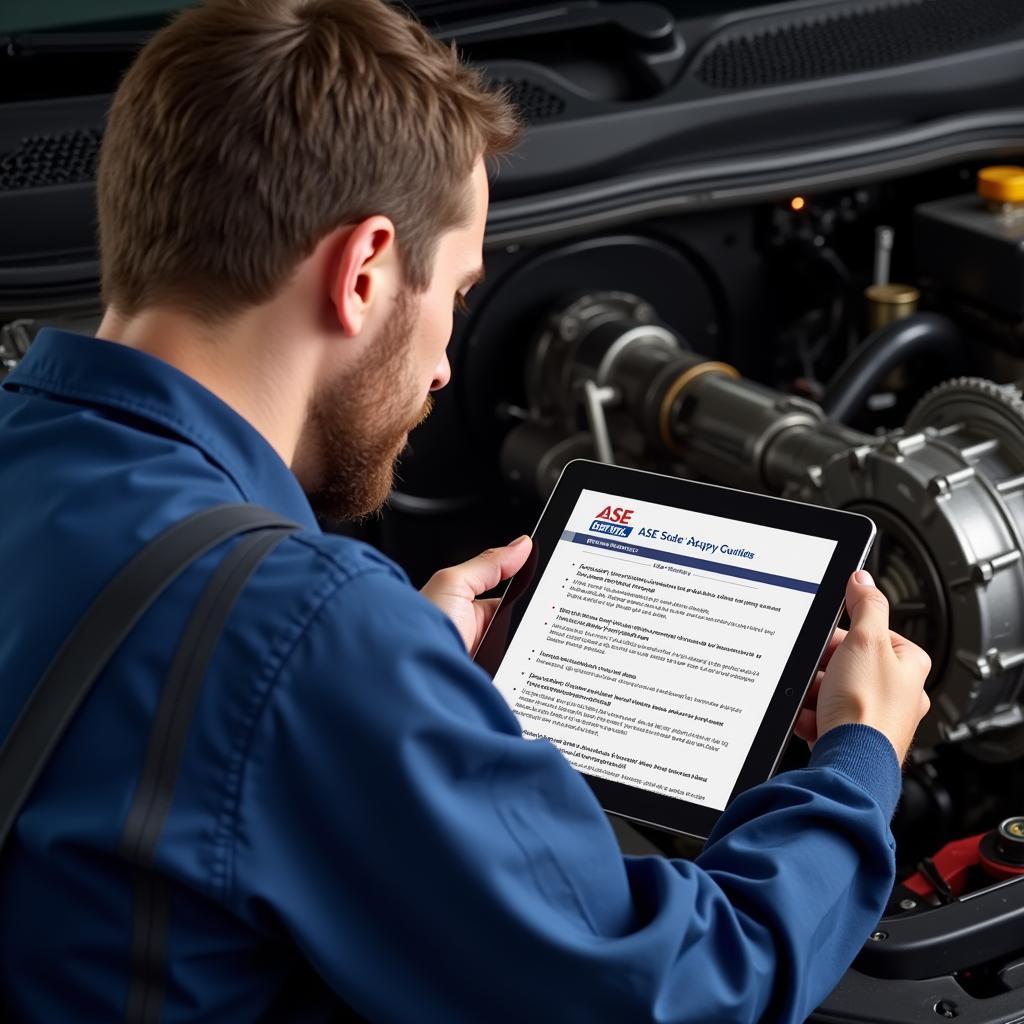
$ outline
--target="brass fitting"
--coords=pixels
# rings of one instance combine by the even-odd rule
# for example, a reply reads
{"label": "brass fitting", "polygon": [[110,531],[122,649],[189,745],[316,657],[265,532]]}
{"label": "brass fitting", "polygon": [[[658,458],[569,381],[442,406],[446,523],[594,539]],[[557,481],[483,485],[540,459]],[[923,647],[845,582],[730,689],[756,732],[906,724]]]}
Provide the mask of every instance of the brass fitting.
{"label": "brass fitting", "polygon": [[917,311],[920,294],[918,289],[910,285],[894,283],[874,284],[865,289],[865,295],[868,305],[869,330],[873,331],[911,315]]}

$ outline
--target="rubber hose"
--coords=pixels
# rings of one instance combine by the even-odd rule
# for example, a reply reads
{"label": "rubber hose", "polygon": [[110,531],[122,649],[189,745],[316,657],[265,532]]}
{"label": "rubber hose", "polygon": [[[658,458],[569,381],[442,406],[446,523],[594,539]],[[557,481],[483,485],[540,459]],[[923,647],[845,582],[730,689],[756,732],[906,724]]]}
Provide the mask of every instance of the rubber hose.
{"label": "rubber hose", "polygon": [[939,313],[919,312],[883,327],[873,333],[851,355],[835,374],[827,386],[822,408],[831,419],[847,424],[862,409],[869,396],[874,393],[891,370],[905,363],[912,357],[925,352],[935,353],[950,367],[962,352],[962,341],[954,323]]}

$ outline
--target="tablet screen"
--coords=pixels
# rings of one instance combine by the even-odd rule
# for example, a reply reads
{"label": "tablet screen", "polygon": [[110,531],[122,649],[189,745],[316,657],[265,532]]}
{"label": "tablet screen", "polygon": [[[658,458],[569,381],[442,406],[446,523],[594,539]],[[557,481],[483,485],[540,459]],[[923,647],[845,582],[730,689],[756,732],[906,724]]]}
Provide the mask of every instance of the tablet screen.
{"label": "tablet screen", "polygon": [[837,541],[586,489],[579,496],[495,676],[495,683],[519,719],[525,736],[550,738],[580,773],[721,811],[726,806],[835,549]]}

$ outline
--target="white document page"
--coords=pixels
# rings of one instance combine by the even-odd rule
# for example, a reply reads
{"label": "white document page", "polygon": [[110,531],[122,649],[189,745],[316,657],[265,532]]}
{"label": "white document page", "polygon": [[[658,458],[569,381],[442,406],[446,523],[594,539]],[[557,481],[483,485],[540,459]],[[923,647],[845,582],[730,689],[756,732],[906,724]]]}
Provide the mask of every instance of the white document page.
{"label": "white document page", "polygon": [[525,736],[549,738],[580,772],[721,810],[725,807],[835,548],[833,541],[584,489],[572,513],[494,680],[521,722]]}

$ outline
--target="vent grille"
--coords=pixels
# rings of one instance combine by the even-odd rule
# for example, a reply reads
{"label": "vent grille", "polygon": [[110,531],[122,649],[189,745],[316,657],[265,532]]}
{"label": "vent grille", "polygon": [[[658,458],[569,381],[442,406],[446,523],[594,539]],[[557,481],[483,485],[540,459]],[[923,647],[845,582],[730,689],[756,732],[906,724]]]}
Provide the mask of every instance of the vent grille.
{"label": "vent grille", "polygon": [[1024,26],[1024,2],[1020,0],[913,0],[862,11],[837,14],[816,22],[784,26],[724,41],[711,49],[697,67],[697,78],[706,85],[720,89],[744,89],[811,80],[909,63],[953,53],[987,42],[997,42],[1008,33]]}
{"label": "vent grille", "polygon": [[0,191],[23,190],[65,184],[88,182],[95,179],[101,136],[100,130],[76,130],[53,135],[25,136],[15,150],[0,155]]}
{"label": "vent grille", "polygon": [[498,87],[506,90],[508,97],[518,108],[525,119],[529,122],[552,119],[562,115],[566,105],[564,99],[542,86],[527,79],[498,78],[495,83]]}

